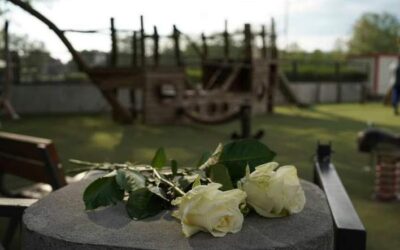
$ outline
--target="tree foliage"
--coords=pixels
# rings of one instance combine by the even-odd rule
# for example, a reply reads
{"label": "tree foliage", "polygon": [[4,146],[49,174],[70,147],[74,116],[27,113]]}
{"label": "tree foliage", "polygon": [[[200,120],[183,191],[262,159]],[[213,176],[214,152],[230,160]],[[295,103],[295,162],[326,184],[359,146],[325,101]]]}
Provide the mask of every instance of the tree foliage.
{"label": "tree foliage", "polygon": [[352,36],[349,42],[349,49],[350,53],[357,54],[374,53],[378,52],[383,53],[398,53],[400,48],[399,40],[400,36],[400,21],[393,15],[385,12],[380,14],[374,13],[365,13],[357,20],[353,28]]}

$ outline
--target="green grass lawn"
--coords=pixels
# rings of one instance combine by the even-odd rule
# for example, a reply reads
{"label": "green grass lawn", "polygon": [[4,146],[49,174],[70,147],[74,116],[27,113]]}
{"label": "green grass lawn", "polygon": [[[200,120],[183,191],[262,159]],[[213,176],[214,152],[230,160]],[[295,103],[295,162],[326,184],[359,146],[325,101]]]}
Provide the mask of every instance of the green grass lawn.
{"label": "green grass lawn", "polygon": [[[276,160],[283,164],[293,164],[297,166],[301,177],[310,180],[312,173],[312,159],[317,141],[325,142],[332,141],[335,153],[333,157],[335,165],[368,232],[368,249],[400,249],[400,202],[384,203],[371,200],[374,176],[373,167],[368,172],[369,156],[358,152],[356,145],[357,132],[366,128],[368,123],[400,134],[400,117],[396,117],[392,114],[392,110],[379,104],[360,105],[356,104],[344,104],[342,105],[323,105],[305,110],[287,107],[280,107],[276,109],[276,114],[259,116],[253,120],[253,130],[264,129],[265,135],[262,141],[270,146],[278,155]],[[184,126],[150,126],[139,124],[124,126],[114,124],[107,115],[90,116],[86,115],[72,115],[68,116],[47,116],[25,117],[18,121],[3,121],[1,130],[50,138],[54,140],[66,170],[74,168],[67,160],[71,158],[92,161],[115,161],[120,162],[131,161],[148,163],[158,147],[162,146],[166,149],[169,156],[179,161],[180,165],[193,166],[198,160],[201,154],[205,151],[214,149],[218,142],[227,142],[232,131],[238,130],[238,123],[234,122],[225,125],[211,126],[190,125]]]}

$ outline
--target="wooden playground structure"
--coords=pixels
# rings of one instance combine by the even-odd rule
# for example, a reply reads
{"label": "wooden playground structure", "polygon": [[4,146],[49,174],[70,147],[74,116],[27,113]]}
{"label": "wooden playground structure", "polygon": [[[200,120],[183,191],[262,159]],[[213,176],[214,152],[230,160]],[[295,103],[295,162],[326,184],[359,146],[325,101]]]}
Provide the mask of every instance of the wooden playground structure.
{"label": "wooden playground structure", "polygon": [[[210,58],[207,41],[212,38],[202,34],[201,39],[202,43],[200,47],[193,42],[174,25],[172,34],[168,36],[173,42],[175,64],[163,65],[160,61],[160,36],[155,25],[153,34],[146,34],[144,27],[144,18],[140,19],[140,29],[132,32],[131,66],[122,67],[118,65],[117,30],[111,17],[111,49],[109,59],[109,64],[105,67],[89,67],[65,36],[65,32],[72,32],[92,33],[87,31],[61,30],[52,22],[28,4],[18,0],[9,0],[43,22],[60,38],[71,54],[79,69],[88,75],[89,79],[96,85],[112,108],[113,119],[122,123],[131,123],[136,117],[141,117],[145,123],[152,124],[198,122],[210,124],[224,122],[238,117],[241,105],[245,104],[251,106],[251,113],[272,113],[274,108],[274,99],[278,82],[278,51],[276,45],[276,38],[275,25],[273,19],[268,33],[264,25],[260,32],[253,32],[249,23],[244,25],[242,42],[240,58],[233,58],[230,52],[230,43],[232,36],[237,34],[230,34],[225,23],[225,31],[220,34],[223,39],[223,58]],[[182,39],[187,39],[188,45],[192,47],[201,60],[202,77],[200,87],[195,89],[188,86],[185,68],[185,61],[182,54]],[[124,107],[118,97],[118,91],[124,88],[130,89],[131,107]],[[140,115],[135,105],[137,96],[141,96]],[[145,54],[149,44],[152,44],[152,54]],[[261,44],[259,49],[255,44],[256,38]],[[148,63],[150,57],[152,63]]]}

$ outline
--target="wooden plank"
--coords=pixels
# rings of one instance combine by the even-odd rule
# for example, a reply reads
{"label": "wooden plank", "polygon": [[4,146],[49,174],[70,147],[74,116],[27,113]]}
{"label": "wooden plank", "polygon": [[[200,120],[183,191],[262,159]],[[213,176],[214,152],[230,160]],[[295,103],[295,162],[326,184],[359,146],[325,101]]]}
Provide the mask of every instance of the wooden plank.
{"label": "wooden plank", "polygon": [[335,227],[335,249],[346,250],[357,249],[361,250],[366,249],[366,231],[339,177],[333,164],[330,163],[330,146],[329,149],[329,153],[323,157],[318,153],[318,160],[315,161],[314,168],[314,181],[325,192],[332,215]]}
{"label": "wooden plank", "polygon": [[43,157],[37,145],[48,145],[53,144],[51,140],[40,138],[29,136],[10,133],[4,132],[0,132],[0,152],[12,155],[16,155],[20,157],[23,157],[40,161],[42,161]]}
{"label": "wooden plank", "polygon": [[22,215],[23,211],[28,207],[35,203],[38,199],[18,198],[5,198],[1,197],[0,200],[0,216],[3,217],[9,217],[18,216]]}
{"label": "wooden plank", "polygon": [[22,177],[34,181],[48,183],[55,189],[66,185],[65,178],[59,158],[54,145],[51,140],[29,136],[3,132],[0,132],[0,170],[4,172]]}
{"label": "wooden plank", "polygon": [[61,162],[60,160],[54,144],[51,144],[44,147],[42,152],[45,160],[45,165],[47,169],[47,174],[51,176],[49,184],[50,183],[52,185],[53,189],[57,189],[67,185],[66,179],[64,173]]}
{"label": "wooden plank", "polygon": [[38,182],[51,183],[51,180],[43,162],[28,159],[11,155],[3,154],[5,153],[0,153],[0,171],[18,176],[34,181]]}

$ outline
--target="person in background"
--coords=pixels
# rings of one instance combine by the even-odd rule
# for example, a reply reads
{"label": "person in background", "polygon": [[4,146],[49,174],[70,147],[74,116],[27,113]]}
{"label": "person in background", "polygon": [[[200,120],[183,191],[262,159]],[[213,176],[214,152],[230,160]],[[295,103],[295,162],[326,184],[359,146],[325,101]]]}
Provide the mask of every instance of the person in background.
{"label": "person in background", "polygon": [[392,103],[395,115],[399,115],[399,111],[400,93],[400,55],[398,59],[397,65],[394,71],[394,82],[392,92]]}

